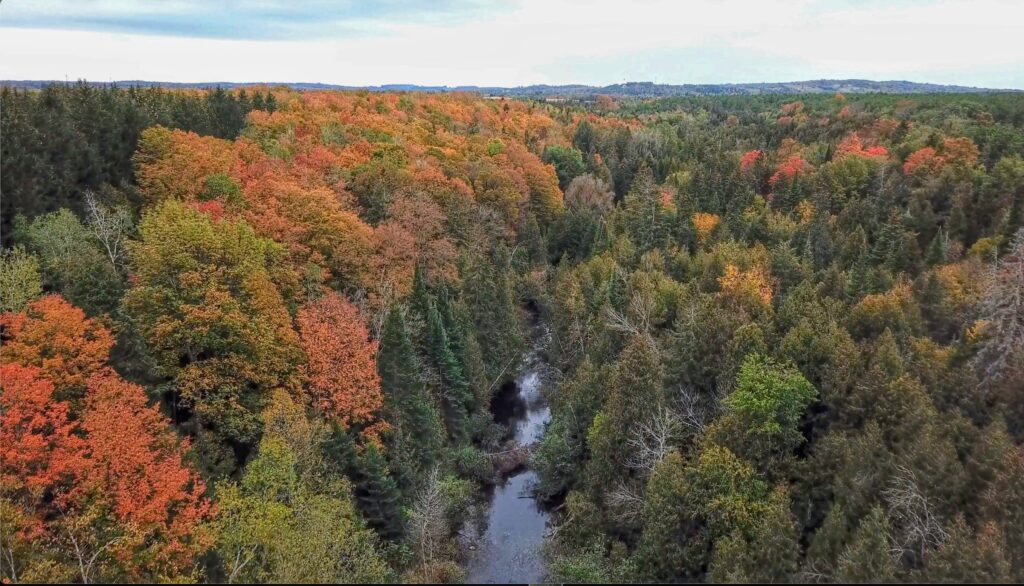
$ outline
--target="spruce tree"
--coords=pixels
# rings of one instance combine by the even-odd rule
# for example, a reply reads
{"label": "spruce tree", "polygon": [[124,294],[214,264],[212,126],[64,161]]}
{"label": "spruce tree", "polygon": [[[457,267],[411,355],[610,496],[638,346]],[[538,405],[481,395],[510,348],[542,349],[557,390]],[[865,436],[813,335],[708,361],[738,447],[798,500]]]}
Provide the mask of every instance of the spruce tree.
{"label": "spruce tree", "polygon": [[465,425],[468,414],[467,407],[471,401],[472,395],[463,373],[462,367],[452,349],[451,343],[436,304],[430,303],[427,319],[428,353],[440,379],[442,400],[444,404],[445,416],[450,437],[460,439],[465,437]]}
{"label": "spruce tree", "polygon": [[402,514],[400,494],[397,484],[390,474],[385,459],[375,444],[369,443],[363,450],[358,459],[358,468],[355,475],[356,488],[355,493],[357,505],[368,525],[386,539],[396,539],[402,535],[404,522]]}
{"label": "spruce tree", "polygon": [[410,461],[413,468],[424,470],[430,467],[436,461],[443,442],[440,432],[440,418],[426,388],[402,311],[397,307],[392,307],[385,321],[377,363],[385,399],[386,419],[395,429],[396,456]]}
{"label": "spruce tree", "polygon": [[926,258],[928,265],[933,266],[947,263],[949,247],[949,237],[940,227],[930,244],[928,249]]}
{"label": "spruce tree", "polygon": [[[465,380],[471,391],[478,389],[485,384],[483,380],[485,374],[479,347],[475,342],[472,335],[472,326],[468,319],[456,304],[451,289],[446,286],[442,288],[437,297],[437,305],[445,331],[448,336],[450,348],[458,361]],[[466,407],[471,411],[475,410],[478,405],[471,398]]]}
{"label": "spruce tree", "polygon": [[896,571],[896,561],[889,541],[890,527],[884,511],[879,507],[875,507],[860,523],[849,544],[839,558],[836,579],[841,582],[855,583],[870,582],[890,582],[894,580]]}
{"label": "spruce tree", "polygon": [[465,300],[476,331],[476,336],[482,354],[485,358],[487,386],[497,387],[503,377],[509,377],[515,370],[516,360],[520,357],[524,344],[520,328],[520,318],[511,283],[508,249],[499,243],[491,259],[485,256],[470,258],[463,271]]}
{"label": "spruce tree", "polygon": [[532,212],[527,212],[519,230],[518,237],[518,244],[525,250],[527,258],[527,265],[531,267],[542,266],[547,263],[547,244],[539,226],[536,215]]}
{"label": "spruce tree", "polygon": [[417,266],[414,273],[413,288],[409,300],[409,326],[412,339],[419,350],[423,353],[427,353],[427,334],[426,325],[431,299],[425,280],[424,272],[421,266]]}

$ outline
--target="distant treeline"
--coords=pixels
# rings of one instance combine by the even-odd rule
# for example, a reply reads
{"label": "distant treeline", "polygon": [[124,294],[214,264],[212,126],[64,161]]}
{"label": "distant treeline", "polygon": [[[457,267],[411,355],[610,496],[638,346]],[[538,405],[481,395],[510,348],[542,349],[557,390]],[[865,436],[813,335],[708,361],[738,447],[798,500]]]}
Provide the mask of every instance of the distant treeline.
{"label": "distant treeline", "polygon": [[[454,86],[440,85],[386,84],[374,86],[354,86],[323,83],[286,82],[174,82],[135,80],[123,80],[114,83],[124,87],[159,87],[169,89],[205,89],[222,88],[235,89],[262,86],[285,87],[295,91],[348,90],[362,90],[374,92],[410,91],[423,92],[479,92],[487,95],[538,98],[552,97],[569,98],[592,98],[602,94],[618,97],[646,98],[680,96],[732,96],[818,94],[831,95],[836,92],[897,94],[906,93],[972,93],[1017,92],[1021,90],[987,88],[894,80],[880,81],[857,79],[821,79],[786,82],[699,84],[663,84],[646,81],[635,81],[602,86],[576,84],[558,85],[541,84],[511,87],[466,85]],[[64,82],[53,80],[0,80],[0,85],[24,89],[39,89]],[[100,82],[82,82],[97,86],[107,85]]]}

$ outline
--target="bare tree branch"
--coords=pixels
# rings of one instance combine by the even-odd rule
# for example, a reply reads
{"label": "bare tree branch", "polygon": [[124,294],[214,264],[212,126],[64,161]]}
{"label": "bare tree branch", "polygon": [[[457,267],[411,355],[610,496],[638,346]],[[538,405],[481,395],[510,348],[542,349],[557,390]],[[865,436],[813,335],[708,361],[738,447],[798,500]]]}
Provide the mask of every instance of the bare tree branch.
{"label": "bare tree branch", "polygon": [[682,420],[674,411],[664,406],[659,406],[651,418],[641,422],[632,429],[626,442],[629,450],[627,465],[631,468],[650,474],[661,460],[675,449],[674,442],[678,439],[683,427]]}
{"label": "bare tree branch", "polygon": [[899,465],[888,489],[882,492],[888,505],[889,515],[899,530],[900,538],[895,541],[901,553],[909,552],[923,559],[927,550],[941,546],[948,536],[929,499],[920,490],[915,473],[907,467]]}
{"label": "bare tree branch", "polygon": [[125,257],[124,245],[131,231],[133,223],[130,212],[123,207],[111,208],[100,203],[91,191],[85,193],[85,201],[88,215],[87,224],[89,230],[103,246],[111,263],[118,269],[125,268]]}
{"label": "bare tree branch", "polygon": [[632,522],[640,518],[643,513],[645,501],[643,494],[638,490],[632,488],[624,483],[620,483],[606,495],[606,501],[614,516],[621,520],[628,522]]}

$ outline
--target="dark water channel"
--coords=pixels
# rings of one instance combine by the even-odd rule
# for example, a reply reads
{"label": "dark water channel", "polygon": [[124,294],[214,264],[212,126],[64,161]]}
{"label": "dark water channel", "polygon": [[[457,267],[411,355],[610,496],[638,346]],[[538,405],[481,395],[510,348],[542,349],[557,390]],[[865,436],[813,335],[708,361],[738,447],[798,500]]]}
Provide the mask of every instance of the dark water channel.
{"label": "dark water channel", "polygon": [[[488,495],[489,506],[467,523],[462,532],[467,552],[467,583],[530,583],[543,582],[547,575],[541,550],[548,522],[548,514],[532,493],[537,477],[534,471],[525,466],[498,483]],[[529,445],[534,443],[543,432],[550,415],[541,393],[544,367],[543,348],[544,339],[542,335],[516,378],[498,393],[491,406],[496,420],[510,427],[512,445]]]}

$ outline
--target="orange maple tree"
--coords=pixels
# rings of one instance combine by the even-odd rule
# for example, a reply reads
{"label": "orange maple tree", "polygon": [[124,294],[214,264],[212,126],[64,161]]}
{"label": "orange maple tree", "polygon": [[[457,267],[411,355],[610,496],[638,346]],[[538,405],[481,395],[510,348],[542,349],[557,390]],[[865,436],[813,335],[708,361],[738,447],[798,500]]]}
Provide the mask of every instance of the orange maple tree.
{"label": "orange maple tree", "polygon": [[375,360],[378,343],[370,340],[369,332],[358,309],[338,293],[332,292],[300,309],[296,320],[300,330],[301,345],[307,356],[307,361],[302,370],[307,383],[309,398],[314,407],[328,416],[338,419],[343,425],[370,425],[376,420],[377,414],[383,406],[383,397]]}
{"label": "orange maple tree", "polygon": [[186,570],[191,554],[198,554],[211,542],[199,525],[212,514],[211,503],[203,497],[205,486],[195,471],[185,464],[182,454],[188,450],[188,442],[180,440],[158,408],[147,403],[145,392],[140,386],[126,382],[108,368],[89,379],[86,406],[80,426],[84,429],[88,463],[80,490],[85,501],[99,499],[109,506],[118,524],[128,527],[127,538],[117,545],[118,555],[137,555],[140,549],[145,550],[151,565],[179,572]]}
{"label": "orange maple tree", "polygon": [[54,386],[38,367],[10,363],[0,366],[0,408],[0,480],[4,495],[9,497],[20,494],[22,498],[40,498],[47,492],[59,500],[63,489],[74,476],[81,473],[84,442],[75,434],[76,425],[70,418],[67,403],[54,399]]}
{"label": "orange maple tree", "polygon": [[946,161],[965,169],[976,166],[979,160],[980,152],[975,143],[969,137],[962,137],[958,138],[945,138],[942,145]]}
{"label": "orange maple tree", "polygon": [[0,408],[0,495],[11,507],[10,548],[45,543],[54,560],[67,560],[84,582],[103,577],[104,568],[116,569],[115,574],[142,581],[185,578],[193,569],[194,559],[212,543],[204,525],[214,512],[199,476],[182,460],[188,444],[180,440],[156,407],[148,405],[143,388],[125,382],[108,367],[89,378],[84,409],[79,420],[72,420],[68,403],[55,398],[53,385],[40,368],[9,363],[0,366]]}
{"label": "orange maple tree", "polygon": [[230,173],[238,163],[234,145],[229,141],[180,130],[171,130],[162,126],[154,126],[143,131],[140,137],[139,149],[132,159],[136,169],[136,175],[141,192],[149,201],[159,201],[170,198],[185,200],[195,199],[204,191],[208,177],[217,173]]}
{"label": "orange maple tree", "polygon": [[872,160],[883,161],[888,157],[888,151],[885,147],[878,145],[865,148],[858,133],[854,132],[841,141],[837,148],[836,154],[835,158],[838,160],[849,156],[854,156]]}
{"label": "orange maple tree", "polygon": [[930,172],[936,172],[944,165],[944,161],[943,157],[939,156],[934,148],[930,147],[924,147],[910,154],[904,163],[903,168],[904,173],[909,175],[917,173],[919,170],[924,169]]}
{"label": "orange maple tree", "polygon": [[903,167],[904,173],[909,175],[916,174],[920,172],[937,173],[948,165],[960,170],[967,170],[977,165],[981,151],[969,137],[960,138],[945,138],[940,146],[941,152],[930,146],[923,147],[910,154],[905,161]]}
{"label": "orange maple tree", "polygon": [[87,318],[82,310],[72,305],[59,295],[48,295],[30,303],[23,312],[0,314],[0,325],[3,329],[4,345],[2,355],[3,362],[39,367],[44,376],[52,382],[58,393],[68,393],[74,397],[79,397],[87,380],[106,363],[114,340],[110,332],[94,319]]}

